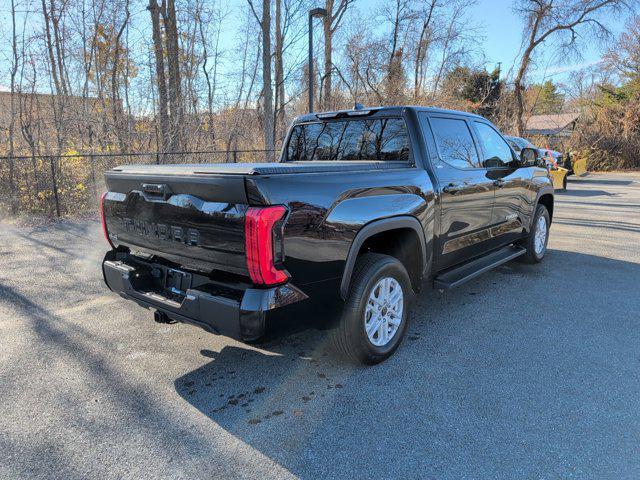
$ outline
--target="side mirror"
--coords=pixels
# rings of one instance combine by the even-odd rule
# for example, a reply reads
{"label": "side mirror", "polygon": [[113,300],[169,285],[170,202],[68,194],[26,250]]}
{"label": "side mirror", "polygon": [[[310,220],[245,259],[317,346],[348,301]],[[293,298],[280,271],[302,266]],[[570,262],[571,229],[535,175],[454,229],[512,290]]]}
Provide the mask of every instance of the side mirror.
{"label": "side mirror", "polygon": [[535,166],[539,166],[541,162],[541,159],[539,155],[538,150],[533,148],[526,147],[521,150],[520,155],[521,162],[522,166],[528,167]]}

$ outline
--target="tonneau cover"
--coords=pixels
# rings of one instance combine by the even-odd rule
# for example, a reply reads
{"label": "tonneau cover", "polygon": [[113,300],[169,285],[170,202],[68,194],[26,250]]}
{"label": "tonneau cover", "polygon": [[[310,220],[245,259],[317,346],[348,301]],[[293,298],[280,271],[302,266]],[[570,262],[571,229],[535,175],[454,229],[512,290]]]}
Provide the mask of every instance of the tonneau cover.
{"label": "tonneau cover", "polygon": [[302,162],[262,163],[230,163],[208,164],[177,164],[163,165],[147,164],[125,165],[116,167],[111,171],[129,174],[152,175],[262,175],[329,172],[342,171],[363,171],[367,170],[395,168],[406,166],[408,162],[372,161],[306,161]]}

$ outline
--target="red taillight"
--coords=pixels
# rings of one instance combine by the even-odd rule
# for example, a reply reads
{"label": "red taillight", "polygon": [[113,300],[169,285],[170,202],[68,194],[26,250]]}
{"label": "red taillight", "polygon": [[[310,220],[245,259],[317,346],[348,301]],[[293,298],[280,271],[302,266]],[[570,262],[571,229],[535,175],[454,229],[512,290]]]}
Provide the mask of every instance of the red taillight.
{"label": "red taillight", "polygon": [[114,248],[115,248],[109,237],[108,231],[107,228],[105,215],[104,208],[104,203],[107,192],[104,192],[101,197],[100,202],[100,211],[101,221],[103,233],[107,241],[113,249]]}
{"label": "red taillight", "polygon": [[290,278],[286,272],[275,267],[274,254],[274,237],[278,232],[274,232],[274,227],[286,215],[286,208],[282,206],[273,206],[269,207],[252,207],[248,208],[245,219],[245,241],[247,265],[251,279],[255,284],[268,285],[281,284]]}

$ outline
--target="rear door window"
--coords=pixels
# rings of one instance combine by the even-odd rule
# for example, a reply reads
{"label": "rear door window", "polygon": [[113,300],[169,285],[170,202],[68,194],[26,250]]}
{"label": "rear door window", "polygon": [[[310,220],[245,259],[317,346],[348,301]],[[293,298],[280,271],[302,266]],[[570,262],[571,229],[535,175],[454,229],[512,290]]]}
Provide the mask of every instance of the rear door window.
{"label": "rear door window", "polygon": [[293,128],[287,148],[287,161],[364,161],[368,160],[387,161],[409,161],[409,140],[404,120],[400,118],[382,118],[380,119],[351,119],[342,121],[318,122],[297,125]]}
{"label": "rear door window", "polygon": [[474,141],[466,121],[459,119],[440,117],[430,117],[430,121],[440,157],[440,159],[452,166],[462,169],[476,168],[480,167],[479,159]]}

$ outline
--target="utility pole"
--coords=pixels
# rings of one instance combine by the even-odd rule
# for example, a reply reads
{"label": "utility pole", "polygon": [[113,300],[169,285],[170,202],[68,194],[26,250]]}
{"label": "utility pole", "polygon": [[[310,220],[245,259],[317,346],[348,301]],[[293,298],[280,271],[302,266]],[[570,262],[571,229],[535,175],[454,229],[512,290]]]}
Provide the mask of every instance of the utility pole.
{"label": "utility pole", "polygon": [[308,49],[308,64],[309,86],[308,90],[309,106],[309,113],[314,112],[314,80],[313,57],[313,17],[326,17],[328,13],[326,9],[320,8],[316,8],[309,11],[309,21],[308,40],[309,44]]}

